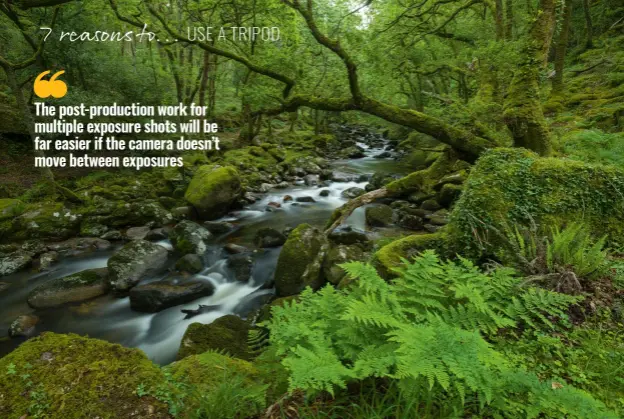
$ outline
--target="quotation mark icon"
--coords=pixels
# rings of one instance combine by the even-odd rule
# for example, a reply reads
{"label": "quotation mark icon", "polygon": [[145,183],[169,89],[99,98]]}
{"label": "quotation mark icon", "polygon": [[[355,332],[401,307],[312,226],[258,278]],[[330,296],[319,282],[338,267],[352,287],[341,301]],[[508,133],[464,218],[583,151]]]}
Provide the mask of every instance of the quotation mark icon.
{"label": "quotation mark icon", "polygon": [[67,92],[67,87],[66,83],[56,78],[65,73],[65,71],[60,71],[56,73],[48,80],[40,80],[45,76],[52,72],[48,70],[43,72],[36,77],[34,84],[34,92],[38,97],[42,98],[46,98],[51,96],[55,98],[61,98],[65,96]]}

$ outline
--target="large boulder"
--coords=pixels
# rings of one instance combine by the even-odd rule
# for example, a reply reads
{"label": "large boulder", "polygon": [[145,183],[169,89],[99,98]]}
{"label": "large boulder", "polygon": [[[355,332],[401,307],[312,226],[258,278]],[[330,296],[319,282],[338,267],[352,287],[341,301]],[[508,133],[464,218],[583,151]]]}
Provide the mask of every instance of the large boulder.
{"label": "large boulder", "polygon": [[305,287],[309,286],[314,289],[320,288],[323,284],[323,279],[321,273],[321,265],[324,254],[328,246],[327,240],[322,232],[308,224],[301,224],[291,232],[279,255],[275,275],[276,294],[281,297],[300,293]]}
{"label": "large boulder", "polygon": [[365,261],[369,256],[364,246],[360,244],[355,244],[353,245],[338,245],[334,246],[328,251],[323,264],[323,273],[328,282],[334,285],[338,285],[344,278],[346,274],[343,268],[338,265],[353,261]]}
{"label": "large boulder", "polygon": [[211,324],[192,323],[187,329],[182,339],[179,351],[177,355],[177,359],[181,359],[191,355],[199,354],[209,351],[222,351],[233,357],[247,360],[252,358],[247,342],[248,335],[251,325],[236,315],[227,315],[217,319]]}
{"label": "large boulder", "polygon": [[348,225],[341,225],[332,230],[328,236],[331,241],[337,244],[344,244],[349,245],[357,243],[370,243],[371,238],[367,232],[353,227]]}
{"label": "large boulder", "polygon": [[32,336],[35,332],[35,328],[39,321],[39,317],[35,315],[21,315],[14,320],[11,324],[9,328],[8,333],[10,337],[28,337]]}
{"label": "large boulder", "polygon": [[9,275],[24,269],[30,266],[32,262],[33,254],[28,252],[18,251],[4,256],[0,256],[0,276]]}
{"label": "large boulder", "polygon": [[207,250],[206,242],[212,235],[206,228],[194,222],[188,220],[184,220],[177,224],[170,233],[169,237],[176,251],[184,255],[187,254],[195,254],[202,255]]}
{"label": "large boulder", "polygon": [[263,228],[258,230],[254,238],[254,244],[258,247],[263,248],[278,247],[283,245],[286,241],[286,236],[280,232],[272,228]]}
{"label": "large boulder", "polygon": [[361,188],[357,187],[352,187],[342,191],[341,196],[348,199],[353,199],[358,197],[364,194],[365,190]]}
{"label": "large boulder", "polygon": [[194,254],[186,254],[176,262],[175,266],[177,270],[190,273],[197,273],[201,271],[204,267],[203,261],[200,255]]}
{"label": "large boulder", "polygon": [[128,291],[143,279],[158,272],[163,269],[167,261],[168,251],[162,246],[143,240],[136,240],[127,244],[118,251],[108,260],[109,276],[109,282],[114,292],[119,293],[124,293]]}
{"label": "large boulder", "polygon": [[147,312],[157,312],[178,305],[187,303],[199,298],[211,295],[214,291],[214,287],[209,281],[195,280],[186,281],[179,283],[169,279],[136,286],[131,289],[129,295],[131,308],[136,311]]}
{"label": "large boulder", "polygon": [[531,226],[536,224],[547,228],[573,222],[584,222],[597,237],[606,235],[608,244],[620,247],[624,242],[624,169],[615,166],[590,164],[563,158],[545,158],[525,149],[503,149],[490,150],[478,160],[467,181],[461,196],[454,206],[448,228],[454,243],[463,254],[490,255],[500,248],[507,226]]}
{"label": "large boulder", "polygon": [[[1,240],[11,241],[28,239],[43,238],[57,240],[62,240],[78,234],[80,229],[81,215],[74,212],[64,207],[63,203],[40,203],[36,204],[31,204],[22,208],[17,206],[22,215],[9,219],[0,220],[0,234]],[[10,212],[18,210],[13,206]]]}
{"label": "large boulder", "polygon": [[102,268],[98,269],[92,269],[83,271],[67,276],[50,280],[38,286],[29,293],[27,301],[30,306],[37,309],[41,309],[60,306],[64,304],[80,302],[87,300],[106,294],[109,289],[107,268]]}
{"label": "large boulder", "polygon": [[247,282],[251,277],[253,268],[254,260],[253,256],[249,253],[243,253],[241,254],[234,254],[228,257],[227,262],[227,267],[232,273],[234,277],[238,281],[243,282]]}
{"label": "large boulder", "polygon": [[61,242],[49,243],[47,246],[49,249],[65,256],[74,256],[95,251],[110,249],[111,243],[107,240],[99,238],[87,237],[76,237]]}
{"label": "large boulder", "polygon": [[387,205],[380,204],[371,206],[365,208],[365,214],[366,224],[371,227],[384,227],[393,223],[393,211],[391,207]]}
{"label": "large boulder", "polygon": [[214,219],[226,214],[231,206],[242,196],[241,180],[238,172],[233,166],[227,166],[223,167],[206,165],[200,167],[195,174],[185,194],[185,198],[198,212],[202,218],[209,219]]}
{"label": "large boulder", "polygon": [[44,417],[65,418],[116,418],[159,419],[170,418],[168,403],[147,395],[159,392],[175,395],[177,390],[168,381],[160,367],[152,363],[143,352],[96,339],[86,338],[71,334],[44,333],[23,343],[16,349],[0,359],[0,418]]}

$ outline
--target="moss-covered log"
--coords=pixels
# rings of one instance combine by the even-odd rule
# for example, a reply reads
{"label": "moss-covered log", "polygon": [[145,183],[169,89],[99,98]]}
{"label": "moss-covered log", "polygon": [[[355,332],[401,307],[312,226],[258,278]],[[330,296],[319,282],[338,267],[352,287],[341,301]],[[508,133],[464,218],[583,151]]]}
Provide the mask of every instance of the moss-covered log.
{"label": "moss-covered log", "polygon": [[369,192],[349,201],[345,204],[334,211],[328,222],[326,232],[328,233],[343,223],[355,209],[383,198],[407,195],[412,192],[419,191],[429,192],[440,178],[456,169],[456,163],[461,163],[456,154],[453,150],[449,149],[441,154],[431,166],[426,169],[414,172],[404,177],[394,181],[381,188]]}

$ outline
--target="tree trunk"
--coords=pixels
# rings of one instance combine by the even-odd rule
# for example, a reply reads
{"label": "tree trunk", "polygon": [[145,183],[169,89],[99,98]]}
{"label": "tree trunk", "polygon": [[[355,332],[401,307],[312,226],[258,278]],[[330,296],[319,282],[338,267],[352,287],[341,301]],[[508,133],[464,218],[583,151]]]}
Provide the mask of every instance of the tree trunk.
{"label": "tree trunk", "polygon": [[513,38],[513,11],[512,0],[506,0],[505,8],[506,16],[505,29],[504,33],[506,41],[507,40],[512,40]]}
{"label": "tree trunk", "polygon": [[496,34],[496,40],[499,41],[503,40],[505,37],[505,28],[503,19],[503,0],[495,0],[495,6],[494,15]]}
{"label": "tree trunk", "polygon": [[212,73],[210,76],[208,90],[209,97],[208,104],[208,115],[213,116],[215,111],[216,101],[216,95],[217,87],[216,83],[218,64],[218,56],[213,54],[213,62],[211,67]]}
{"label": "tree trunk", "polygon": [[210,54],[208,51],[204,51],[202,74],[202,76],[199,91],[199,105],[204,107],[205,103],[206,92],[210,71]]}
{"label": "tree trunk", "polygon": [[530,149],[541,155],[549,155],[553,152],[549,131],[543,113],[540,101],[539,76],[540,69],[544,67],[552,36],[552,32],[555,22],[555,10],[556,0],[540,0],[537,14],[521,52],[521,59],[513,77],[506,99],[504,108],[504,119],[512,134],[515,146]]}
{"label": "tree trunk", "polygon": [[591,10],[589,0],[582,0],[587,33],[586,38],[585,48],[589,49],[593,48],[593,25],[591,15]]}
{"label": "tree trunk", "polygon": [[561,28],[555,49],[555,73],[552,82],[553,93],[560,93],[563,89],[563,74],[565,62],[565,58],[567,49],[569,34],[571,16],[572,4],[571,0],[566,0],[564,4],[564,11],[563,20]]}

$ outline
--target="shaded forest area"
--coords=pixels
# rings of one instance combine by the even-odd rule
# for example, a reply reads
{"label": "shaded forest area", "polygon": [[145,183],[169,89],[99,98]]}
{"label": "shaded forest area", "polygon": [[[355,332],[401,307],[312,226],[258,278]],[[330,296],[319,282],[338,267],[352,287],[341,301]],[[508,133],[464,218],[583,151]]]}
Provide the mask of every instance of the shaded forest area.
{"label": "shaded forest area", "polygon": [[[2,0],[0,6],[0,327],[8,331],[0,336],[0,417],[15,418],[409,418],[472,417],[495,418],[617,418],[624,414],[624,5],[618,0],[280,0]],[[182,156],[184,167],[129,169],[34,168],[34,105],[33,80],[44,70],[65,71],[68,95],[46,102],[58,105],[163,104],[193,103],[208,107],[208,119],[219,123],[222,151],[168,153]],[[196,38],[196,28],[279,27],[280,40]],[[67,41],[60,33],[141,32],[146,26],[160,41]],[[107,152],[103,155],[167,155],[162,152]]]}

